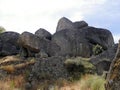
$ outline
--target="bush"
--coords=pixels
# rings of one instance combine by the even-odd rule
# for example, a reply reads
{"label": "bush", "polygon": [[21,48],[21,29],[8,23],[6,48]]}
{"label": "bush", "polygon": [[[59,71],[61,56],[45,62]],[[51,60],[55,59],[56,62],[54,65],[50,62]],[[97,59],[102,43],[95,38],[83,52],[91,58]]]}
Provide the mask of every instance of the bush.
{"label": "bush", "polygon": [[6,31],[5,28],[4,29],[1,25],[0,28],[0,33],[2,33]]}
{"label": "bush", "polygon": [[95,66],[89,62],[89,58],[76,57],[78,58],[74,58],[68,59],[64,62],[65,66],[72,77],[73,75],[73,78],[77,78],[75,79],[81,78],[79,77],[83,74],[90,73],[94,73],[95,71]]}
{"label": "bush", "polygon": [[93,46],[93,54],[96,55],[97,55],[103,52],[104,51],[102,47],[103,46],[101,46],[97,44],[98,45]]}

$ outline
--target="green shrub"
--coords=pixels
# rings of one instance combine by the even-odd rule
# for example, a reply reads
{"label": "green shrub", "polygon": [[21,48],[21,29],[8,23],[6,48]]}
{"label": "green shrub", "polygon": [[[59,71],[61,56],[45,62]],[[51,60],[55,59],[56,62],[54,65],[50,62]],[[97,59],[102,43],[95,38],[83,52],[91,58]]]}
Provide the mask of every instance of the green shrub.
{"label": "green shrub", "polygon": [[4,29],[1,25],[0,28],[0,33],[2,33],[6,31],[5,28]]}
{"label": "green shrub", "polygon": [[94,73],[95,71],[95,66],[89,62],[89,58],[88,58],[76,57],[78,58],[74,58],[68,59],[64,62],[65,66],[70,74],[74,79],[79,79],[82,74],[90,73]]}
{"label": "green shrub", "polygon": [[101,47],[98,43],[97,45],[93,46],[93,54],[96,55],[97,55],[103,52],[104,51],[102,47],[102,45]]}

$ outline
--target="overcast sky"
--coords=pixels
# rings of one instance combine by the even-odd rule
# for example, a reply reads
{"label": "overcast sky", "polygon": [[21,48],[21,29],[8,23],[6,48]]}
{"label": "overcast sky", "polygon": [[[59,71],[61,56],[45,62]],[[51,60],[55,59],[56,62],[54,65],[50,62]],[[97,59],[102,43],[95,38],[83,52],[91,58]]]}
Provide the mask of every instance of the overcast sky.
{"label": "overcast sky", "polygon": [[63,16],[68,18],[72,21],[74,22],[75,21],[85,20],[90,26],[95,26],[99,28],[105,28],[110,30],[114,36],[115,40],[116,43],[120,37],[120,0],[0,0],[0,26],[2,26],[8,31],[15,31],[21,33],[24,31],[28,31],[34,33],[37,29],[42,28],[46,29],[47,30],[52,33],[54,33],[57,25],[58,20]]}

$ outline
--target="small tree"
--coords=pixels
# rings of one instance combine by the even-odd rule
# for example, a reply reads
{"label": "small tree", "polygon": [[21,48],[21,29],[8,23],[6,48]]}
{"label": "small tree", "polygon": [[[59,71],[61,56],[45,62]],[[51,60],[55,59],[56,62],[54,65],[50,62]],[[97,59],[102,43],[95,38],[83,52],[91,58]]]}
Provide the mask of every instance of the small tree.
{"label": "small tree", "polygon": [[96,55],[97,55],[103,52],[104,51],[102,47],[103,46],[101,46],[98,44],[94,46],[93,49],[93,54]]}
{"label": "small tree", "polygon": [[0,26],[0,33],[2,33],[6,31],[4,27]]}

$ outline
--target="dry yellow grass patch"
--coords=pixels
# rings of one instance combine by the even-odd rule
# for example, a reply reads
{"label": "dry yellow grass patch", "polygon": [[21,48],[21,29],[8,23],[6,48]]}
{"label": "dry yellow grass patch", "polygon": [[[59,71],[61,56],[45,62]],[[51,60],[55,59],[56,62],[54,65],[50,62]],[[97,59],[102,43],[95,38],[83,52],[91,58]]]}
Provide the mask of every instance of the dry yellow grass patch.
{"label": "dry yellow grass patch", "polygon": [[6,63],[15,61],[19,61],[21,59],[16,56],[7,56],[0,59],[0,65],[4,63]]}
{"label": "dry yellow grass patch", "polygon": [[24,85],[25,83],[24,76],[22,75],[18,75],[20,76],[13,76],[15,77],[9,76],[11,77],[6,77],[6,79],[0,81],[0,90],[23,90]]}
{"label": "dry yellow grass patch", "polygon": [[33,59],[29,61],[27,61],[27,62],[15,65],[11,65],[1,66],[0,69],[7,71],[9,73],[13,73],[15,70],[27,67],[29,65],[31,65],[35,63],[35,60]]}
{"label": "dry yellow grass patch", "polygon": [[14,65],[8,65],[6,66],[1,66],[0,69],[7,71],[8,73],[12,73],[16,70],[15,69]]}

